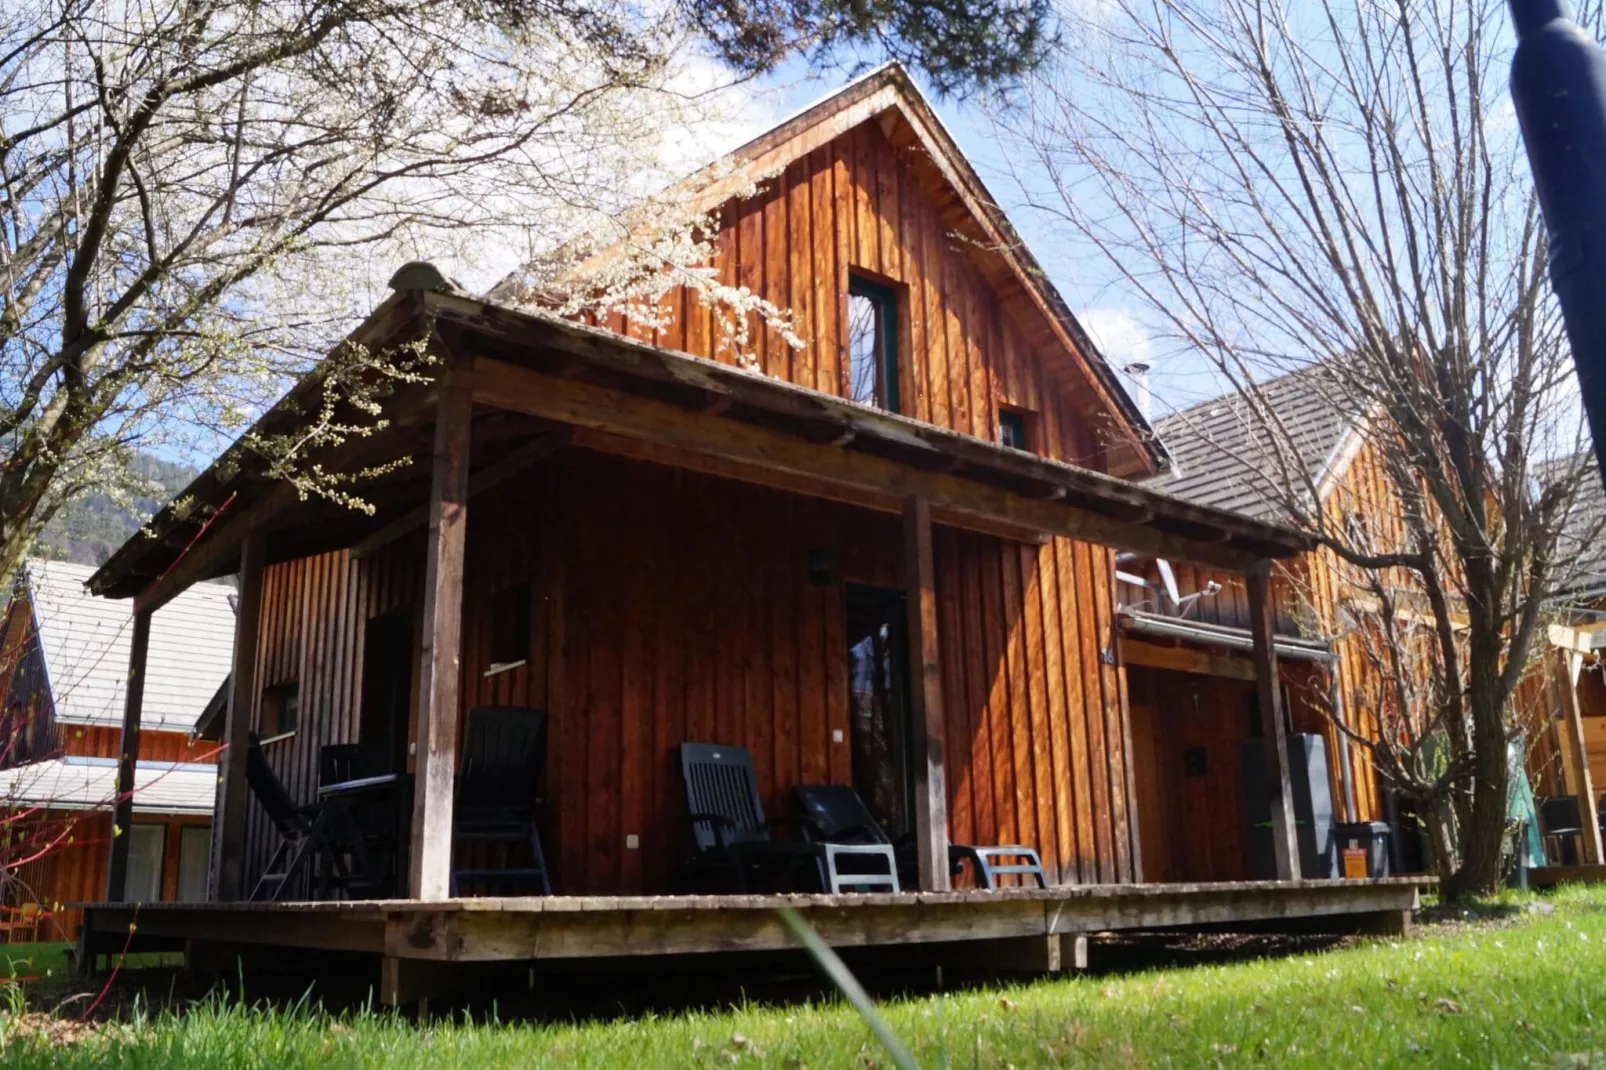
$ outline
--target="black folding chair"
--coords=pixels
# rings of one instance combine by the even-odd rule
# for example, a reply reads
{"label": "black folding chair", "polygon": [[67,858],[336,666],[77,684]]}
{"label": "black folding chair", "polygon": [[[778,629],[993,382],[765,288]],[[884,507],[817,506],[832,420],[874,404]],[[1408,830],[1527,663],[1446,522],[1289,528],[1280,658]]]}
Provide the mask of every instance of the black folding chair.
{"label": "black folding chair", "polygon": [[751,872],[778,869],[790,872],[803,865],[812,868],[824,853],[817,844],[773,840],[763,809],[750,753],[746,748],[717,744],[683,743],[679,751],[696,854],[688,867],[695,876],[729,876],[737,891],[746,893]]}
{"label": "black folding chair", "polygon": [[250,790],[265,810],[282,840],[250,893],[250,901],[277,901],[283,897],[303,874],[317,874],[319,898],[326,898],[332,889],[352,897],[373,890],[363,856],[362,845],[343,809],[322,804],[298,805],[284,788],[263,754],[257,734],[250,733],[245,773]]}
{"label": "black folding chair", "polygon": [[1554,862],[1565,865],[1577,863],[1579,855],[1578,846],[1582,836],[1581,808],[1577,796],[1568,795],[1539,799],[1539,816],[1546,844],[1546,855],[1555,854]]}
{"label": "black folding chair", "polygon": [[[792,793],[800,829],[805,836],[820,842],[893,844],[854,788],[838,785],[797,786]],[[948,861],[952,874],[961,874],[965,862],[972,864],[978,886],[986,890],[998,889],[1000,876],[1035,879],[1039,888],[1047,888],[1047,880],[1037,850],[1022,845],[982,846],[949,844]]]}
{"label": "black folding chair", "polygon": [[523,866],[479,867],[454,867],[451,877],[451,895],[458,896],[462,886],[528,886],[543,895],[551,895],[550,877],[536,821],[545,768],[547,715],[543,710],[520,707],[478,707],[468,711],[461,768],[457,776],[453,815],[454,848],[469,843],[495,843],[527,846],[531,862]]}

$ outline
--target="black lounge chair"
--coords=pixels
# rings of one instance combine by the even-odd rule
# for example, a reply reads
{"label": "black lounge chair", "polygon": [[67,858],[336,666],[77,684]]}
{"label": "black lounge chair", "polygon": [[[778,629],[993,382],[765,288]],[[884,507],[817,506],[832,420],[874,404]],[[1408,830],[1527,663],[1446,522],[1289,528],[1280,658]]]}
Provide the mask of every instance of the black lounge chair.
{"label": "black lounge chair", "polygon": [[[823,844],[883,844],[891,852],[892,841],[853,788],[839,785],[808,785],[795,788],[792,797],[800,830],[805,837]],[[950,844],[948,849],[950,870],[957,875],[967,860],[973,866],[978,886],[988,890],[997,889],[999,876],[1031,877],[1042,889],[1048,885],[1037,850],[1026,846],[1014,845],[984,847]],[[837,875],[833,872],[827,876],[834,883]]]}
{"label": "black lounge chair", "polygon": [[530,863],[519,867],[464,867],[451,870],[451,893],[455,898],[463,885],[531,888],[543,895],[551,895],[551,883],[536,820],[545,768],[547,715],[543,710],[520,707],[477,707],[468,711],[461,768],[457,776],[453,815],[453,846],[474,843],[524,844],[529,849]]}
{"label": "black lounge chair", "polygon": [[250,893],[250,901],[276,901],[282,898],[304,873],[316,875],[319,898],[327,898],[333,889],[354,898],[373,892],[361,845],[343,808],[323,804],[297,805],[284,787],[263,755],[257,733],[250,733],[246,764],[246,782],[280,835],[281,842]]}
{"label": "black lounge chair", "polygon": [[702,883],[708,878],[727,878],[738,892],[748,892],[749,877],[756,872],[781,870],[790,872],[804,866],[813,869],[823,853],[821,847],[810,843],[772,840],[760,798],[750,752],[744,748],[717,744],[683,743],[679,749],[696,855],[688,867],[695,882]]}
{"label": "black lounge chair", "polygon": [[854,789],[842,786],[819,785],[794,787],[792,801],[799,832],[807,840],[821,846],[820,879],[824,890],[837,893],[850,885],[859,890],[901,891],[897,856],[891,840],[869,812]]}

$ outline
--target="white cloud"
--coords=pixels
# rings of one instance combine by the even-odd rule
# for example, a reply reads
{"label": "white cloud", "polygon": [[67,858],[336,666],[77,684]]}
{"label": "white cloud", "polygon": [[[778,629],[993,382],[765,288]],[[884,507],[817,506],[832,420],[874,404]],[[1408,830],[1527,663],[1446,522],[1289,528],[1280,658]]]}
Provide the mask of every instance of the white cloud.
{"label": "white cloud", "polygon": [[1123,308],[1089,308],[1079,314],[1079,320],[1109,364],[1119,370],[1136,361],[1152,363],[1152,346],[1148,331],[1130,312]]}

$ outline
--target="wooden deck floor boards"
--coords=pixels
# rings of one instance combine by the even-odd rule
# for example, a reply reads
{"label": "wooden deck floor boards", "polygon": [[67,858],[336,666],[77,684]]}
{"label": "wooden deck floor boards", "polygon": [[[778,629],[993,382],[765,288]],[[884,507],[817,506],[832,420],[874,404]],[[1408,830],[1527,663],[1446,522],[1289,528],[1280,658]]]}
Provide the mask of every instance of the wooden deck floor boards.
{"label": "wooden deck floor boards", "polygon": [[790,949],[796,945],[776,911],[782,906],[798,910],[832,945],[850,947],[888,946],[1252,922],[1260,924],[1344,915],[1375,915],[1416,909],[1423,878],[1396,878],[1377,881],[1242,882],[1213,884],[1119,885],[868,895],[757,895],[479,898],[430,903],[407,900],[287,903],[84,904],[88,933],[102,943],[125,937],[132,923],[144,938],[373,952],[391,957],[443,961],[538,960]]}

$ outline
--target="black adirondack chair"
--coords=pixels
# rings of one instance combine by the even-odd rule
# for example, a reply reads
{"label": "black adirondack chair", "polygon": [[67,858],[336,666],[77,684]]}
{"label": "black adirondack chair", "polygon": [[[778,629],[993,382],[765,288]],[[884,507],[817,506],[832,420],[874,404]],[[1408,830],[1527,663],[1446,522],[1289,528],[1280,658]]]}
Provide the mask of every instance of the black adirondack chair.
{"label": "black adirondack chair", "polygon": [[458,896],[462,886],[527,887],[543,895],[551,895],[551,883],[536,820],[544,777],[546,753],[547,715],[543,710],[520,707],[477,707],[468,711],[461,768],[457,776],[453,815],[454,848],[473,842],[527,847],[531,859],[527,865],[487,867],[454,866],[451,876],[451,895]]}
{"label": "black adirondack chair", "polygon": [[[792,800],[801,834],[816,842],[846,845],[861,844],[884,844],[889,852],[894,849],[892,841],[853,788],[839,785],[803,785],[793,789]],[[949,844],[948,854],[951,871],[958,875],[967,861],[973,866],[978,886],[990,890],[999,887],[998,878],[1003,875],[1035,879],[1040,889],[1048,886],[1038,851],[1030,847],[1013,845],[987,847]],[[825,876],[833,885],[839,877],[833,870]]]}
{"label": "black adirondack chair", "polygon": [[688,868],[695,880],[728,878],[738,892],[747,892],[750,876],[767,871],[793,872],[803,866],[812,870],[824,852],[814,843],[773,840],[762,806],[750,752],[744,748],[719,744],[683,743],[679,751],[696,854]]}
{"label": "black adirondack chair", "polygon": [[327,898],[332,890],[354,897],[373,893],[360,841],[343,809],[322,804],[298,805],[284,788],[263,754],[257,734],[250,733],[246,764],[246,779],[252,793],[260,803],[282,839],[249,896],[251,901],[276,901],[283,897],[304,874],[316,879],[318,898]]}

